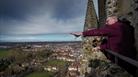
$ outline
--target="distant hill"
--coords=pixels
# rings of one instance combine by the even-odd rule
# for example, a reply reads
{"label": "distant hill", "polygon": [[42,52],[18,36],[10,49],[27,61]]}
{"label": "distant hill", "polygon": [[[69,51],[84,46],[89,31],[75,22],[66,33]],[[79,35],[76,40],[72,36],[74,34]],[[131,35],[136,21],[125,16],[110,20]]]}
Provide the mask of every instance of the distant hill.
{"label": "distant hill", "polygon": [[6,45],[10,46],[10,45],[23,44],[52,44],[65,43],[81,43],[81,41],[47,41],[43,42],[0,42],[0,47],[2,45]]}

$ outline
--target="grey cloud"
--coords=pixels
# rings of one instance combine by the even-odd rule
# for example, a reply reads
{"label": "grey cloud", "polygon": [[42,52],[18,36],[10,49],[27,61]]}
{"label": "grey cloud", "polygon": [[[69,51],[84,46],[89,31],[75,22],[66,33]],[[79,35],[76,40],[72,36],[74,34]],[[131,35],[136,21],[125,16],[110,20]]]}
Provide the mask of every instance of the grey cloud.
{"label": "grey cloud", "polygon": [[85,4],[83,3],[87,1],[83,0],[3,0],[0,2],[4,5],[0,5],[3,8],[0,8],[1,9],[3,9],[1,13],[0,11],[0,16],[2,16],[20,19],[27,17],[28,15],[35,14],[45,13],[51,11],[49,12],[53,13],[53,17],[55,17],[60,18],[61,16],[61,20],[64,16],[65,18],[68,17],[72,17],[78,15],[83,12],[85,7],[82,7],[82,5]]}
{"label": "grey cloud", "polygon": [[3,9],[0,12],[0,33],[7,34],[32,34],[51,33],[55,33],[60,32],[60,33],[64,32],[78,31],[82,30],[84,22],[86,7],[87,1],[85,0],[0,0],[3,5],[0,5],[0,10]]}

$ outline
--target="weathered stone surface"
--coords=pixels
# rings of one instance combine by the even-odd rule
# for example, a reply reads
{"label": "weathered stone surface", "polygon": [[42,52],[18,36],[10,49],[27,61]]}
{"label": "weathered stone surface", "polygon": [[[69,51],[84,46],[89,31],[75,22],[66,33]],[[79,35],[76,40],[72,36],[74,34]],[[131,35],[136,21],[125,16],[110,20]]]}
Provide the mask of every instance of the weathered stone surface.
{"label": "weathered stone surface", "polygon": [[[84,52],[83,57],[81,64],[82,63],[81,73],[82,75],[85,74],[85,73],[90,71],[90,68],[88,66],[89,60],[90,60],[92,56],[91,57],[93,46],[92,45],[94,38],[95,37],[87,37],[83,38],[83,54]],[[97,20],[98,22],[97,18],[94,6],[93,1],[94,0],[88,0],[87,8],[85,22],[84,27],[84,31],[92,28],[97,28],[98,24]]]}
{"label": "weathered stone surface", "polygon": [[93,68],[89,75],[86,76],[89,77],[131,77],[133,76],[128,73],[123,69],[117,65],[110,62],[111,61],[106,61],[100,60],[94,59],[96,60],[91,60],[89,66]]}
{"label": "weathered stone surface", "polygon": [[[100,3],[98,4],[102,4],[98,6],[101,6],[102,5],[103,7],[99,9],[99,13],[102,18],[107,18],[105,17],[109,16],[113,14],[116,15],[120,17],[120,19],[125,18],[130,21],[132,26],[134,27],[135,31],[135,43],[137,51],[137,61],[138,59],[138,15],[137,17],[138,13],[138,0],[106,0],[106,4],[102,3]],[[102,23],[104,23],[104,21],[103,20],[105,19],[103,19],[98,20]],[[107,11],[102,10],[100,9],[104,9]],[[99,2],[101,2],[103,1],[99,0]]]}
{"label": "weathered stone surface", "polygon": [[106,7],[105,9],[106,1],[107,0],[98,0],[98,8],[99,12],[98,10],[99,14],[99,25],[100,27],[103,26],[104,23],[106,18],[106,9],[105,11]]}

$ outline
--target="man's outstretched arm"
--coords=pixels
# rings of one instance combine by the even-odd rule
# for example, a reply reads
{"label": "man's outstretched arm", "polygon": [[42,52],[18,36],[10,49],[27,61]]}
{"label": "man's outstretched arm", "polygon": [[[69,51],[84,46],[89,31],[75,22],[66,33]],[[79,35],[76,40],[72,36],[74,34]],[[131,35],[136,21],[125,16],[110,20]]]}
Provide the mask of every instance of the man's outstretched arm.
{"label": "man's outstretched arm", "polygon": [[99,29],[94,29],[82,32],[82,34],[84,37],[87,36],[109,36],[111,32],[111,30],[107,28],[103,28]]}
{"label": "man's outstretched arm", "polygon": [[72,35],[79,36],[85,36],[83,37],[88,36],[109,36],[111,34],[111,30],[107,28],[108,29],[104,28],[101,28],[103,29],[95,29],[89,30],[82,32],[77,32],[71,33]]}

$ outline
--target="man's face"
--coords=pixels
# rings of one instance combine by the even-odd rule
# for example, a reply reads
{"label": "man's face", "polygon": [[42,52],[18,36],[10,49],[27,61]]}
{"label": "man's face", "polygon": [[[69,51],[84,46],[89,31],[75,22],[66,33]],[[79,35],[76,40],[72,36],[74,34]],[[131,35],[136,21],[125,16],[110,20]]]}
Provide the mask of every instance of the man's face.
{"label": "man's face", "polygon": [[108,17],[106,20],[106,24],[109,25],[111,25],[115,23],[116,22],[117,22],[115,18],[111,17]]}

